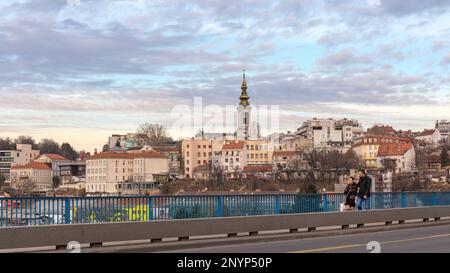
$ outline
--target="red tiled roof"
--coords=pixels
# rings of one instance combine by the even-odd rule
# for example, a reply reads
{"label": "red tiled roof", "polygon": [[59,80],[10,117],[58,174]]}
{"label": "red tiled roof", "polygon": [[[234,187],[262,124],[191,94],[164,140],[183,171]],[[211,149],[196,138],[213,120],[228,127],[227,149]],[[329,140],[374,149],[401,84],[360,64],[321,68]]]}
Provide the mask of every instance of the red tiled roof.
{"label": "red tiled roof", "polygon": [[111,152],[99,153],[92,156],[91,159],[98,159],[113,158],[128,159],[132,159],[136,157],[158,157],[165,158],[165,156],[158,152],[152,151],[148,151],[150,152],[127,153],[123,152]]}
{"label": "red tiled roof", "polygon": [[245,144],[245,142],[243,141],[231,141],[233,142],[229,142],[223,145],[223,150],[240,150],[244,148]]}
{"label": "red tiled roof", "polygon": [[33,162],[31,162],[25,165],[18,165],[14,166],[11,168],[12,170],[19,169],[32,169],[47,170],[51,170],[51,169],[47,164],[43,163]]}
{"label": "red tiled roof", "polygon": [[273,156],[290,156],[290,157],[298,155],[296,151],[274,151],[273,154]]}
{"label": "red tiled roof", "polygon": [[435,130],[425,130],[417,136],[420,136],[418,137],[423,136],[429,136],[434,134]]}
{"label": "red tiled roof", "polygon": [[156,151],[163,152],[178,152],[179,150],[178,148],[174,147],[170,147],[166,148],[155,148]]}
{"label": "red tiled roof", "polygon": [[113,158],[127,158],[131,159],[134,158],[134,153],[115,152],[106,152],[102,153],[95,154],[89,159],[96,159]]}
{"label": "red tiled roof", "polygon": [[158,157],[163,158],[167,157],[165,156],[159,152],[153,151],[149,151],[147,152],[134,153],[134,155],[133,153],[134,157]]}
{"label": "red tiled roof", "polygon": [[[355,147],[363,145],[366,145],[394,143],[412,143],[413,141],[412,139],[408,138],[394,136],[390,136],[370,135],[366,135],[362,137],[357,139],[356,138],[356,143],[352,146]],[[377,141],[367,142],[362,141],[365,139],[369,139],[376,140]]]}
{"label": "red tiled roof", "polygon": [[43,154],[52,160],[70,160],[61,155],[57,154]]}
{"label": "red tiled roof", "polygon": [[272,165],[248,165],[250,166],[245,166],[243,171],[246,172],[254,172],[258,173],[267,172],[272,172],[273,170],[273,169]]}
{"label": "red tiled roof", "polygon": [[378,152],[378,156],[401,156],[403,155],[414,146],[410,143],[384,143],[379,146]]}

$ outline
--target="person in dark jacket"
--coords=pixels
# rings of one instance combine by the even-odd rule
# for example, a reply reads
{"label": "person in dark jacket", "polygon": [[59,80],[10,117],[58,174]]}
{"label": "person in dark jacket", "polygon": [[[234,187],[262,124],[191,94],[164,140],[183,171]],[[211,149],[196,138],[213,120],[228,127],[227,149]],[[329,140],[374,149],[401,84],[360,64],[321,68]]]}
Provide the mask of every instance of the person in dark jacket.
{"label": "person in dark jacket", "polygon": [[348,184],[344,191],[345,197],[344,206],[345,204],[345,210],[350,211],[351,211],[355,210],[356,204],[356,198],[358,191],[358,186],[356,182],[354,177],[350,177],[348,180]]}
{"label": "person in dark jacket", "polygon": [[365,170],[360,170],[359,173],[358,191],[357,198],[357,206],[358,210],[362,210],[363,208],[362,206],[364,201],[365,205],[365,209],[370,209],[370,197],[372,184],[372,180],[367,174]]}

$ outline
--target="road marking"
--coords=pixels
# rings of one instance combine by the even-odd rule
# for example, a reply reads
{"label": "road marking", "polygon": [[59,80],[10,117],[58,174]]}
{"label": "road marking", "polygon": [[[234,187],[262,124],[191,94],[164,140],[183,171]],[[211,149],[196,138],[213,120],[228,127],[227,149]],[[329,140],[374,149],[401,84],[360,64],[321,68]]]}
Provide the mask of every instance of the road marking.
{"label": "road marking", "polygon": [[[327,247],[314,249],[310,249],[298,251],[288,252],[290,253],[294,253],[298,254],[305,253],[313,253],[329,251],[345,249],[360,247],[364,247],[367,245],[363,244],[354,244],[350,245],[346,245]],[[415,241],[440,238],[446,237],[450,237],[450,233],[448,234],[433,235],[429,236],[416,238],[405,239],[399,240],[394,240],[390,241],[380,242],[381,245],[392,244],[408,242]]]}
{"label": "road marking", "polygon": [[299,251],[289,252],[290,253],[311,253],[328,251],[344,249],[350,248],[361,247],[366,245],[360,244],[354,244],[352,245],[344,245],[340,246],[328,247],[313,249],[303,250]]}

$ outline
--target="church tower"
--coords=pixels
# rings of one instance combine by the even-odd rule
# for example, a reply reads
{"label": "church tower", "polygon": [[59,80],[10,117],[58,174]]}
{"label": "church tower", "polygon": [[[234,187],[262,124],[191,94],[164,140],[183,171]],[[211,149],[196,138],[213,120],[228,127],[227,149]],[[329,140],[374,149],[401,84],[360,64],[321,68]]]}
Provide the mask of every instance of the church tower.
{"label": "church tower", "polygon": [[250,98],[247,93],[247,87],[245,71],[244,69],[243,74],[243,79],[241,87],[241,94],[239,98],[240,102],[237,108],[238,116],[238,120],[237,125],[238,123],[237,134],[237,139],[242,140],[248,140],[249,136],[250,118],[250,105],[249,100]]}

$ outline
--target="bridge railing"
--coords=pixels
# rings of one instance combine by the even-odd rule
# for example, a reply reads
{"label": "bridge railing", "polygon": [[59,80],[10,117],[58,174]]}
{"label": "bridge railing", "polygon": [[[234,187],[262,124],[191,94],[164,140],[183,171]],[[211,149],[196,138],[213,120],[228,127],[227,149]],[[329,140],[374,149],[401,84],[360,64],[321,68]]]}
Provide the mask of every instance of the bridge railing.
{"label": "bridge railing", "polygon": [[[128,222],[141,221],[139,222],[167,220],[230,217],[243,216],[278,215],[329,212],[338,212],[345,196],[339,193],[327,193],[323,194],[261,194],[239,195],[206,195],[184,196],[137,196],[101,197],[34,197],[0,198],[0,227],[44,225],[55,224],[78,224]],[[387,209],[438,206],[450,205],[450,192],[393,192],[391,193],[372,193],[370,200],[370,206],[364,209]]]}

